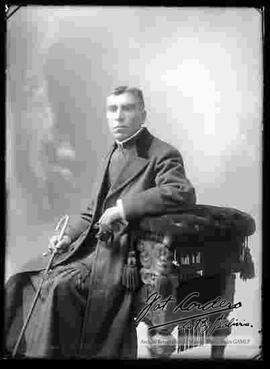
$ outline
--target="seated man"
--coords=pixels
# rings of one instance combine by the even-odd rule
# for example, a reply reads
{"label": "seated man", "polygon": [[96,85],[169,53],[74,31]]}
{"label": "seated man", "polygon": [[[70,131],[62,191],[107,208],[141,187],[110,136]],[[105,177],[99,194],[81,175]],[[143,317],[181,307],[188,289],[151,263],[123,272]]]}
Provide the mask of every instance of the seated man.
{"label": "seated man", "polygon": [[[118,87],[107,96],[107,116],[109,127],[115,142],[105,162],[104,168],[98,181],[93,203],[75,219],[71,219],[62,238],[52,237],[49,246],[50,250],[58,250],[53,262],[53,266],[44,278],[42,288],[32,315],[16,354],[32,357],[50,357],[117,358],[136,358],[137,350],[136,326],[134,320],[133,310],[134,292],[122,284],[122,274],[128,251],[128,235],[117,231],[122,224],[130,226],[135,222],[145,216],[172,213],[192,207],[195,202],[195,190],[186,177],[182,158],[177,149],[155,137],[143,126],[146,116],[142,91],[137,88]],[[45,263],[43,258],[42,264],[28,271],[16,274],[8,280],[6,288],[6,349],[9,354],[14,348],[28,310],[40,282]],[[118,236],[110,243],[101,237],[97,242],[95,226],[98,222],[100,229],[104,228],[115,231]]]}

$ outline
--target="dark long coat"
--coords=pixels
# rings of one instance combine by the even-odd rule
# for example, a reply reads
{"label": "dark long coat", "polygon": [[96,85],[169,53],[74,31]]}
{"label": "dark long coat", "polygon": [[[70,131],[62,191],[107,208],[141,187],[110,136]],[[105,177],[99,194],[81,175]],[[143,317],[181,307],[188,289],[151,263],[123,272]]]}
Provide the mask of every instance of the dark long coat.
{"label": "dark long coat", "polygon": [[[133,317],[134,307],[134,292],[128,291],[121,283],[123,266],[126,260],[127,248],[127,234],[124,234],[108,247],[106,241],[99,241],[94,251],[90,250],[93,243],[93,230],[95,224],[104,210],[116,204],[117,198],[122,200],[126,219],[130,226],[139,219],[147,215],[156,215],[175,212],[191,207],[195,202],[195,190],[186,177],[182,158],[178,150],[151,135],[145,128],[136,140],[136,153],[129,158],[116,179],[109,189],[107,179],[110,158],[116,147],[115,144],[105,159],[103,169],[97,181],[96,190],[93,197],[95,200],[78,216],[72,218],[66,232],[71,238],[73,242],[66,252],[55,257],[53,265],[53,270],[65,265],[76,265],[76,261],[81,260],[91,252],[91,272],[87,297],[83,300],[80,322],[72,325],[69,331],[63,328],[59,328],[58,338],[50,341],[51,332],[48,325],[55,331],[55,319],[53,312],[56,308],[65,310],[60,315],[57,322],[66,315],[71,319],[75,319],[76,312],[68,309],[68,298],[74,298],[68,295],[67,291],[70,287],[70,283],[56,277],[43,304],[44,314],[51,314],[43,327],[37,327],[36,331],[45,332],[37,336],[36,342],[48,340],[48,345],[57,346],[62,342],[54,343],[72,335],[77,344],[75,353],[68,345],[60,350],[41,350],[40,356],[53,356],[57,351],[60,356],[67,356],[105,358],[136,358],[136,328]],[[8,321],[7,335],[8,341],[14,343],[14,336],[18,331],[20,324],[16,315],[18,309],[13,306],[17,304],[23,305],[21,284],[26,275],[33,276],[47,265],[48,260],[44,257],[30,262],[22,271],[11,278],[7,285]],[[32,356],[40,350],[32,349]],[[37,315],[36,319],[41,319],[41,315]],[[9,332],[12,325],[12,333]],[[63,302],[58,306],[59,301]]]}

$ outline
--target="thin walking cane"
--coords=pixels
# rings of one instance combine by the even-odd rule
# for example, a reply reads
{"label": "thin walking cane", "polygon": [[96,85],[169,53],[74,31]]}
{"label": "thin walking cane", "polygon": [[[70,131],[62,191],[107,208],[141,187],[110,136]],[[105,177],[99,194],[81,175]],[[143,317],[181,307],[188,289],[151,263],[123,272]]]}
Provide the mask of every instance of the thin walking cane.
{"label": "thin walking cane", "polygon": [[[49,260],[46,268],[42,277],[42,279],[35,295],[31,306],[27,315],[27,317],[21,330],[16,343],[12,352],[12,357],[15,357],[23,336],[27,327],[33,311],[39,296],[44,281],[44,277],[48,272],[51,266],[53,260],[55,256],[58,251],[57,247],[53,252]],[[69,217],[70,216],[66,215],[60,219],[55,229],[60,232],[58,239],[60,241],[66,229],[69,219]],[[47,255],[47,253],[44,253],[43,256]],[[60,229],[62,226],[61,231]]]}

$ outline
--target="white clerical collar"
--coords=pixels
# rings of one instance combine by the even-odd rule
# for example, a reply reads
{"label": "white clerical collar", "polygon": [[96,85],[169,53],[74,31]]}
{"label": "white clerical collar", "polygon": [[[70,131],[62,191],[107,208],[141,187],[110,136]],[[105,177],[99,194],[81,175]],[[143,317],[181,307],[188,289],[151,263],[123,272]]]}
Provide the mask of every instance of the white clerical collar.
{"label": "white clerical collar", "polygon": [[115,140],[117,144],[121,149],[125,143],[127,143],[135,138],[144,128],[145,127],[142,127],[137,131],[131,136],[130,136],[124,140],[122,141]]}

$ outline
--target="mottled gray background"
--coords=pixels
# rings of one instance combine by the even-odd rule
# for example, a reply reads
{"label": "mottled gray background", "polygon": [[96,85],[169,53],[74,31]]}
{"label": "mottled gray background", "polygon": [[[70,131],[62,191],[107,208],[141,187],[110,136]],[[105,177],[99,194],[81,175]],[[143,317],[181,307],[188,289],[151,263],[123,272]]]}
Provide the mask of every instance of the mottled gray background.
{"label": "mottled gray background", "polygon": [[255,279],[245,282],[237,278],[236,300],[243,303],[242,311],[231,315],[254,324],[252,328],[234,329],[233,335],[253,337],[252,347],[232,346],[228,352],[232,355],[249,355],[259,346],[261,265],[261,189],[262,73],[262,52],[261,15],[256,9],[232,8],[62,7],[28,7],[21,8],[7,22],[7,117],[6,121],[7,133],[7,193],[8,217],[6,259],[6,277],[12,274],[16,268],[47,249],[48,239],[58,218],[65,213],[76,213],[87,202],[100,159],[107,151],[111,141],[104,113],[104,102],[107,92],[116,86],[126,84],[139,86],[143,89],[148,110],[147,125],[152,133],[178,147],[183,156],[187,174],[197,190],[198,203],[234,207],[247,212],[255,218],[258,231],[249,239],[257,274]]}

